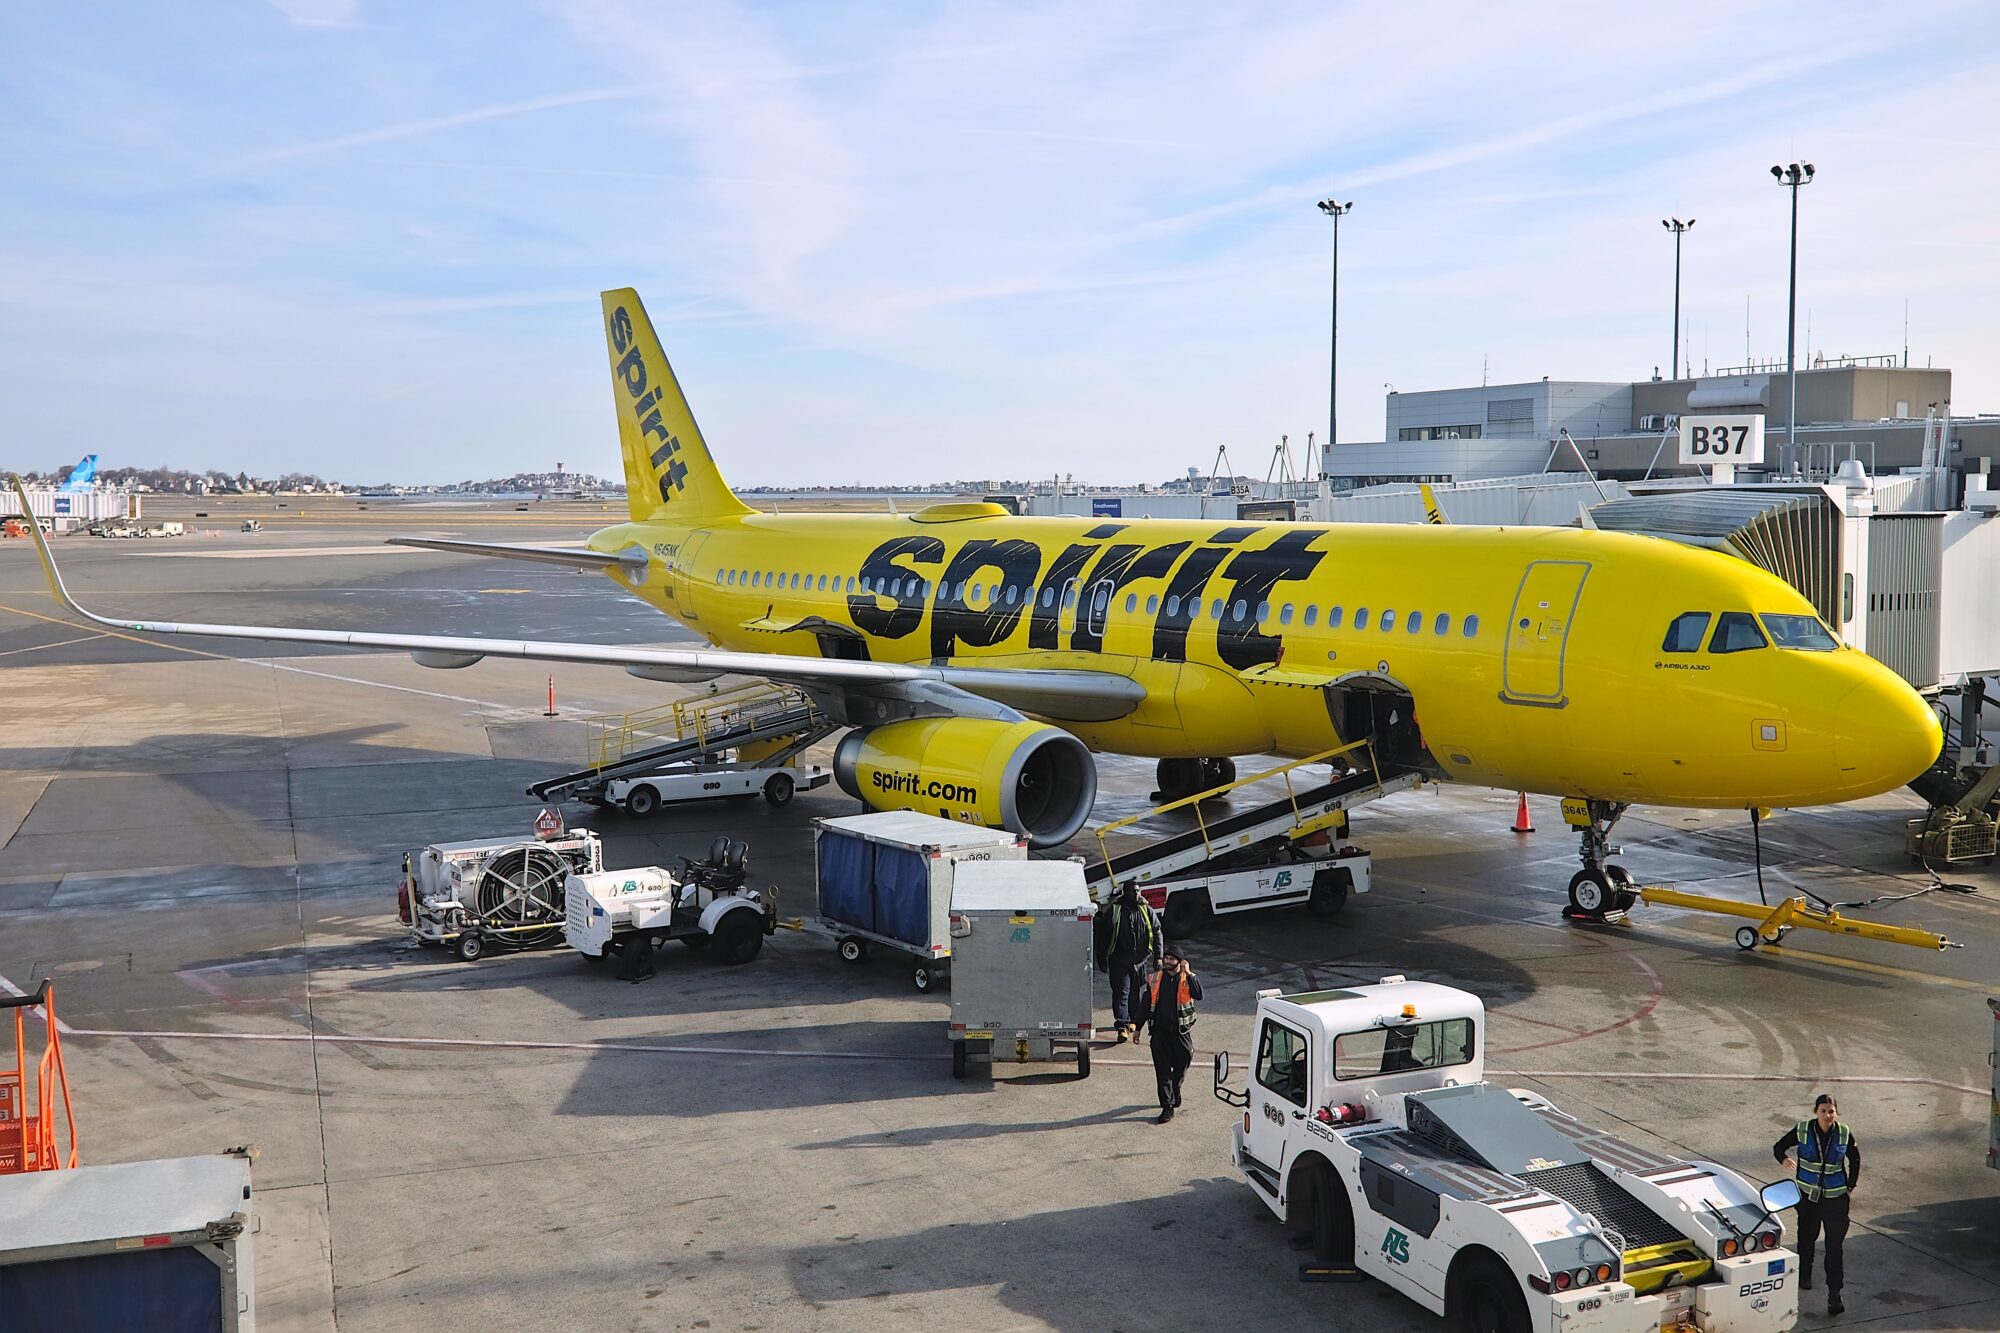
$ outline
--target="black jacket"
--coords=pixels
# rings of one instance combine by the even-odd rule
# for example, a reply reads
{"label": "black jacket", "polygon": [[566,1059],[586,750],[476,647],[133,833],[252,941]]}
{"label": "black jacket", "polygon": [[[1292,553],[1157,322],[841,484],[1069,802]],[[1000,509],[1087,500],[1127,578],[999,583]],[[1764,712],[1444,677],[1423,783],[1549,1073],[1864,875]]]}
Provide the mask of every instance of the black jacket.
{"label": "black jacket", "polygon": [[1101,971],[1114,961],[1133,966],[1159,957],[1165,943],[1157,913],[1141,899],[1136,910],[1129,910],[1118,900],[1098,910],[1094,932],[1096,963]]}

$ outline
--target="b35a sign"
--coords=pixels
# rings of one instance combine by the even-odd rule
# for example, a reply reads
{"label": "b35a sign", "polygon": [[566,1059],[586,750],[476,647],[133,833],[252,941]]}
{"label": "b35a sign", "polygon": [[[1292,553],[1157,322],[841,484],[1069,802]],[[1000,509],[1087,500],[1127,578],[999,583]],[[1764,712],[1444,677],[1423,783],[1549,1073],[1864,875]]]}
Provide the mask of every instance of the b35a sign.
{"label": "b35a sign", "polygon": [[1684,464],[1755,464],[1764,461],[1764,416],[1760,414],[1742,415],[1682,415],[1679,424],[1679,461]]}

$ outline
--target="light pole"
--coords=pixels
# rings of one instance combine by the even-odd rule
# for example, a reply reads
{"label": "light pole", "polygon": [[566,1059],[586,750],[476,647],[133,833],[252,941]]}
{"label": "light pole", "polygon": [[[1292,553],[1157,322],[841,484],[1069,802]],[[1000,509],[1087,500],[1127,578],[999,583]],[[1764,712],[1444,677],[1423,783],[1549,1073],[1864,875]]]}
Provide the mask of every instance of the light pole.
{"label": "light pole", "polygon": [[1684,222],[1675,218],[1662,221],[1662,225],[1673,232],[1675,238],[1674,316],[1673,343],[1673,355],[1668,365],[1670,379],[1679,379],[1679,358],[1678,343],[1680,328],[1681,256],[1683,234],[1695,225],[1695,218],[1690,218]]}
{"label": "light pole", "polygon": [[1333,256],[1329,407],[1329,428],[1327,439],[1329,447],[1337,443],[1337,346],[1338,324],[1338,240],[1340,219],[1354,207],[1352,200],[1343,204],[1327,198],[1316,206],[1333,221]]}
{"label": "light pole", "polygon": [[1770,170],[1777,183],[1791,191],[1790,269],[1788,307],[1788,343],[1787,370],[1789,401],[1785,454],[1781,461],[1780,476],[1791,476],[1796,464],[1796,292],[1797,270],[1798,192],[1802,185],[1811,182],[1816,172],[1812,163],[1794,163],[1784,167],[1774,165]]}

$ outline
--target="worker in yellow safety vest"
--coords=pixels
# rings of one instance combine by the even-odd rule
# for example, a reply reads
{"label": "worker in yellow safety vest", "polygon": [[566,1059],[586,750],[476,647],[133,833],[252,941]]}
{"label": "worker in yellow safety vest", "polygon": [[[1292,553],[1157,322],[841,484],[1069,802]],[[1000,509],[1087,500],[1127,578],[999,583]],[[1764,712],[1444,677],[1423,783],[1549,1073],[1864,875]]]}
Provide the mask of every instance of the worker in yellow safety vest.
{"label": "worker in yellow safety vest", "polygon": [[1116,1042],[1123,1043],[1133,1034],[1132,1009],[1135,998],[1144,986],[1147,969],[1158,960],[1163,944],[1163,933],[1155,910],[1146,903],[1132,883],[1122,885],[1109,908],[1096,916],[1095,957],[1098,968],[1109,975]]}
{"label": "worker in yellow safety vest", "polygon": [[1824,1229],[1828,1314],[1840,1314],[1845,1309],[1841,1293],[1844,1284],[1843,1243],[1849,1224],[1850,1199],[1860,1177],[1861,1154],[1850,1127],[1838,1118],[1838,1105],[1831,1094],[1823,1093],[1815,1099],[1813,1119],[1801,1121],[1774,1144],[1774,1158],[1794,1168],[1802,1197],[1797,1209],[1800,1290],[1811,1290],[1815,1245]]}

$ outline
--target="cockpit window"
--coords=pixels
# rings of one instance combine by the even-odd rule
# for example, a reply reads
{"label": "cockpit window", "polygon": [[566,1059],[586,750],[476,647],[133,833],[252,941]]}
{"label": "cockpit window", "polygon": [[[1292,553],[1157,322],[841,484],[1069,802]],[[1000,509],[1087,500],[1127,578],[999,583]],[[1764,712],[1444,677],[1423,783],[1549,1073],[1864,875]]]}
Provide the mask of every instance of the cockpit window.
{"label": "cockpit window", "polygon": [[1838,648],[1838,642],[1823,623],[1813,616],[1764,614],[1759,617],[1776,646],[1783,649],[1823,652],[1829,652]]}
{"label": "cockpit window", "polygon": [[1711,617],[1709,612],[1687,612],[1678,616],[1671,622],[1662,645],[1662,651],[1666,653],[1695,653],[1699,651]]}
{"label": "cockpit window", "polygon": [[1730,612],[1720,614],[1708,649],[1710,653],[1723,654],[1758,649],[1766,646],[1766,641],[1753,616],[1748,613]]}

